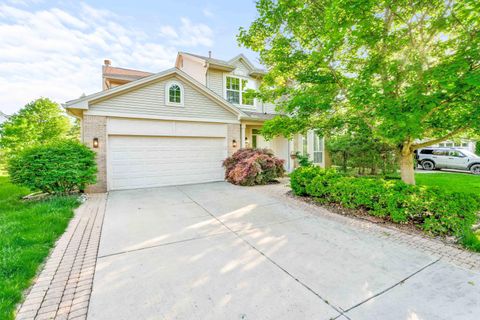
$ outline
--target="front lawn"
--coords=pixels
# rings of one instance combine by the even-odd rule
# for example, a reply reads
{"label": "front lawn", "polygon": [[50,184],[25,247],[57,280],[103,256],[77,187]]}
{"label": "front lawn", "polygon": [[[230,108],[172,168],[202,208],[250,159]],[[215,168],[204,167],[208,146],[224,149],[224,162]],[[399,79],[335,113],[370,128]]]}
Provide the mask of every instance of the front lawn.
{"label": "front lawn", "polygon": [[476,175],[459,173],[443,173],[440,172],[436,173],[417,173],[415,176],[417,184],[432,187],[437,187],[442,189],[446,191],[466,193],[474,193],[478,195],[480,194],[480,176]]}
{"label": "front lawn", "polygon": [[21,197],[29,193],[28,189],[19,187],[11,184],[6,176],[2,176],[0,180],[0,303],[0,319],[13,319],[16,305],[22,298],[22,292],[29,287],[39,268],[57,239],[64,231],[73,215],[73,209],[79,206],[75,196],[61,197],[55,197],[48,200],[38,201],[22,201]]}

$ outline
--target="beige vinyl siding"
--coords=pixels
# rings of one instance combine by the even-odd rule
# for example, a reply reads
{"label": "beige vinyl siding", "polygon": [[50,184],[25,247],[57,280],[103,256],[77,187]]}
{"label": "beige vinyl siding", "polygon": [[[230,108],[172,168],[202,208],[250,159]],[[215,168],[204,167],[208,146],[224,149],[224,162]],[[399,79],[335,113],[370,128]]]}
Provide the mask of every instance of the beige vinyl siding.
{"label": "beige vinyl siding", "polygon": [[223,73],[222,71],[214,70],[209,70],[207,75],[208,83],[207,87],[213,91],[218,95],[223,98],[223,92],[224,88],[223,79]]}
{"label": "beige vinyl siding", "polygon": [[[237,116],[223,107],[217,102],[210,98],[187,83],[177,78],[173,77],[174,78],[164,79],[124,93],[90,105],[90,110],[93,112],[112,113],[120,115],[118,116],[133,114],[171,117],[204,118],[224,120],[236,120]],[[165,106],[165,84],[173,80],[182,84],[184,89],[184,106]]]}
{"label": "beige vinyl siding", "polygon": [[264,112],[271,114],[275,114],[277,113],[275,109],[275,105],[271,103],[264,103],[264,107],[265,111]]}
{"label": "beige vinyl siding", "polygon": [[235,74],[239,75],[248,76],[250,72],[250,71],[246,65],[240,60],[238,60],[232,63],[236,68],[233,72]]}

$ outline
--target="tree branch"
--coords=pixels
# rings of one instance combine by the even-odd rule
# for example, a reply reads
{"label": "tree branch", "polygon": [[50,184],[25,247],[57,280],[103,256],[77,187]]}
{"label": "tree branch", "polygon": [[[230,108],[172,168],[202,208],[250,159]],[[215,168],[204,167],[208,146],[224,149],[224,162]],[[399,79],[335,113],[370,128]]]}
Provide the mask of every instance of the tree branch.
{"label": "tree branch", "polygon": [[414,150],[429,146],[435,144],[439,143],[448,139],[466,130],[467,130],[468,126],[463,126],[465,127],[461,127],[454,130],[442,137],[428,141],[415,144],[412,144],[411,148]]}

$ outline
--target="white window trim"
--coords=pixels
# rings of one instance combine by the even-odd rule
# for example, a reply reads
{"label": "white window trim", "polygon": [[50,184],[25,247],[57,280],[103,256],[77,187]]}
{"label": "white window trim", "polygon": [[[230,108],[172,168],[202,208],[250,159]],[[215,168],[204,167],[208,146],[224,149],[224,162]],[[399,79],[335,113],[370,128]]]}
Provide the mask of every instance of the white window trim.
{"label": "white window trim", "polygon": [[[180,82],[176,81],[170,81],[165,84],[165,105],[170,106],[178,106],[183,107],[184,105],[184,88],[182,84]],[[169,90],[171,86],[172,86],[175,85],[179,86],[180,90],[180,103],[170,102],[169,99]]]}
{"label": "white window trim", "polygon": [[255,80],[248,77],[241,76],[234,74],[228,73],[224,73],[223,76],[223,95],[224,99],[228,101],[227,98],[227,77],[238,78],[240,81],[240,87],[239,104],[233,103],[232,104],[236,105],[242,108],[254,110],[256,109],[257,101],[256,97],[255,99],[254,97],[253,105],[246,105],[241,103],[242,101],[243,89],[241,86],[241,79],[246,80],[250,82],[255,81]]}
{"label": "white window trim", "polygon": [[306,135],[307,137],[307,152],[309,155],[309,159],[316,165],[323,167],[325,166],[325,139],[326,138],[322,137],[323,146],[322,151],[322,162],[318,163],[314,161],[314,152],[315,154],[314,147],[314,136],[318,133],[314,132],[317,130],[309,130]]}

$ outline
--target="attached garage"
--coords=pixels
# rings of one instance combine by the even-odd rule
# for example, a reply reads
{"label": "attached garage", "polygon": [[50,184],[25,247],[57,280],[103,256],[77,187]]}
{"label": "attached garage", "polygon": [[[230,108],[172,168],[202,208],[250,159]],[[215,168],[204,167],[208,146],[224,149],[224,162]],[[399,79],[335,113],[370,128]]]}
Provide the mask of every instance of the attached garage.
{"label": "attached garage", "polygon": [[224,171],[222,167],[222,162],[227,156],[227,125],[215,123],[126,119],[110,118],[107,123],[108,133],[108,151],[107,158],[108,190],[114,190],[155,187],[217,181],[224,180]]}
{"label": "attached garage", "polygon": [[72,101],[66,104],[68,112],[82,119],[82,141],[96,152],[97,171],[97,183],[88,187],[87,192],[103,192],[111,190],[146,188],[219,181],[224,181],[224,169],[221,161],[239,149],[241,140],[240,119],[244,113],[206,87],[178,69],[171,69],[166,71]]}
{"label": "attached garage", "polygon": [[109,152],[108,156],[110,165],[110,189],[114,190],[164,186],[217,181],[223,180],[224,171],[221,165],[227,154],[225,138],[211,137],[156,137],[134,136],[110,136],[109,141]]}

